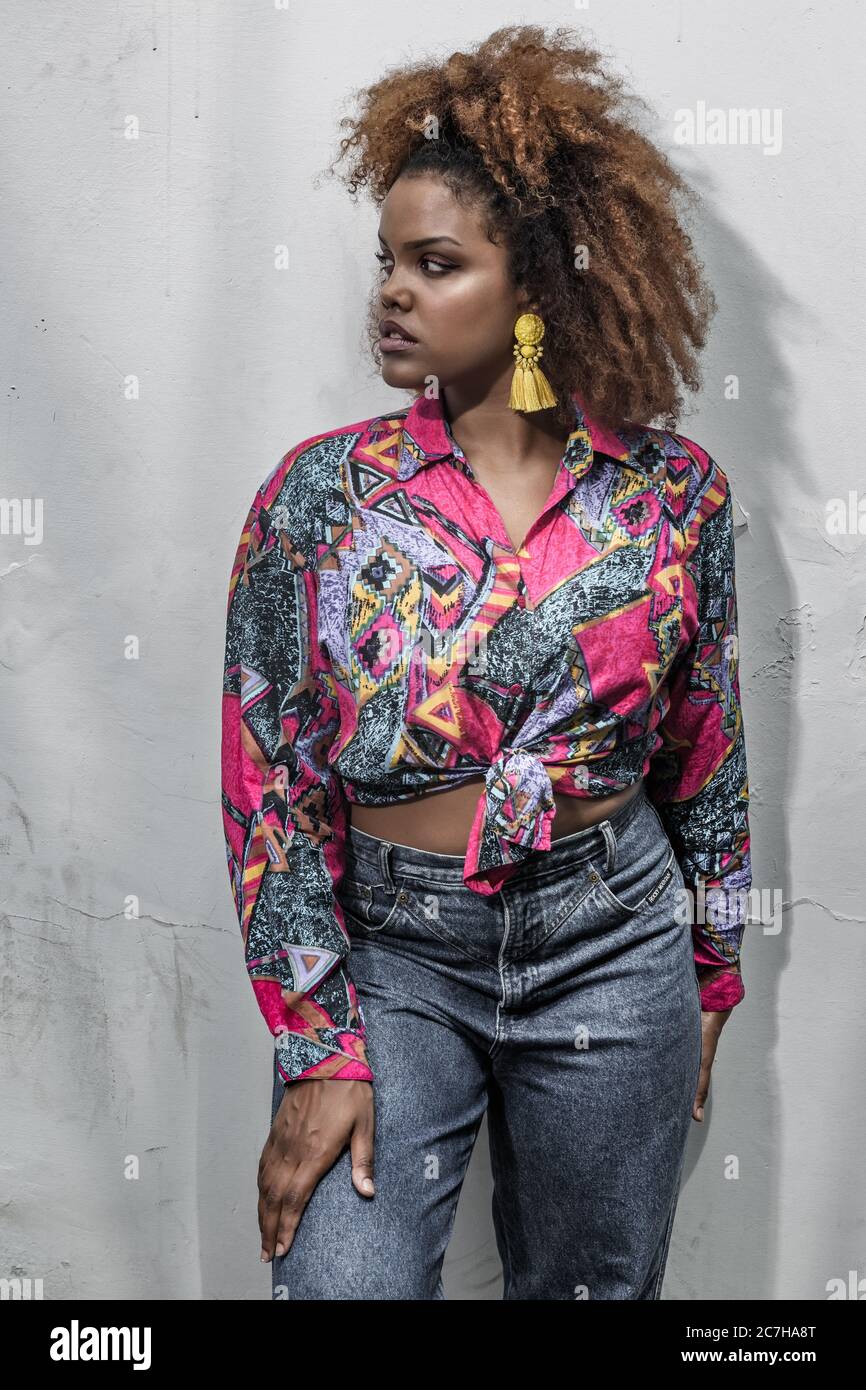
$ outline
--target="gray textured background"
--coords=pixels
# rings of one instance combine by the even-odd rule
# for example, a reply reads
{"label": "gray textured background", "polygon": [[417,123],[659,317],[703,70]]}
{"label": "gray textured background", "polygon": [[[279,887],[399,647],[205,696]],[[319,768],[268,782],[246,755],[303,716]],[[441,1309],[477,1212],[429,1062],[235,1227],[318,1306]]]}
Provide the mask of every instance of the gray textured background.
{"label": "gray textured background", "polygon": [[[0,535],[0,679],[2,683],[2,1021],[0,1274],[43,1278],[45,1298],[269,1298],[271,1272],[259,1263],[255,1173],[269,1118],[272,1048],[245,974],[223,853],[218,784],[219,708],[225,599],[233,552],[253,491],[293,442],[384,410],[398,398],[374,374],[363,351],[363,307],[376,247],[377,212],[315,174],[333,155],[347,93],[404,58],[450,51],[509,21],[588,24],[659,117],[655,132],[704,196],[696,237],[721,306],[705,361],[705,392],[679,428],[710,450],[730,475],[739,506],[738,583],[756,887],[782,893],[781,931],[746,930],[745,997],[723,1033],[705,1125],[693,1125],[665,1298],[826,1299],[829,1280],[866,1275],[861,1061],[864,1048],[863,786],[866,668],[866,536],[827,534],[826,503],[866,484],[857,433],[863,373],[863,9],[851,0],[828,8],[782,0],[691,6],[664,0],[592,6],[475,4],[275,5],[247,0],[86,6],[71,24],[66,5],[6,6],[2,244],[4,413],[0,497],[43,499],[44,536]],[[502,1288],[490,1217],[485,1128],[472,1161],[444,1274],[449,1298],[497,1299]],[[770,156],[755,144],[673,147],[674,111],[700,103],[783,111],[782,151]],[[739,400],[724,398],[727,375],[739,377]],[[279,245],[289,248],[288,270],[273,266]]]}

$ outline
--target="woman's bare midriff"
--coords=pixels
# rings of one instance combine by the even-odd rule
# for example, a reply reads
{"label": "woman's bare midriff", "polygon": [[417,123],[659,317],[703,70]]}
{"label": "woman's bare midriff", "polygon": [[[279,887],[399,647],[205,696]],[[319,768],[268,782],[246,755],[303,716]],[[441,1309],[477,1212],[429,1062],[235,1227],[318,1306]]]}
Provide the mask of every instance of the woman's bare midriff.
{"label": "woman's bare midriff", "polygon": [[[436,853],[465,856],[471,829],[484,780],[481,775],[446,792],[437,792],[385,807],[373,807],[349,804],[350,823],[360,830],[382,839]],[[585,828],[611,816],[635,796],[643,779],[623,790],[602,798],[583,798],[554,793],[556,810],[551,829],[551,841]]]}

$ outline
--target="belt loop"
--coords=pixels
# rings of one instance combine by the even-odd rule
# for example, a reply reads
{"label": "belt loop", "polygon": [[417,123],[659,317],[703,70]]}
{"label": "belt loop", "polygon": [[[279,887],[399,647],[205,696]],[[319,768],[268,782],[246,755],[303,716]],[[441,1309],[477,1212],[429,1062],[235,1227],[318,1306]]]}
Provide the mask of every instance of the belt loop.
{"label": "belt loop", "polygon": [[393,848],[391,842],[383,841],[379,846],[378,851],[379,867],[383,885],[387,892],[394,891],[395,886],[392,877],[390,867],[390,854]]}
{"label": "belt loop", "polygon": [[605,820],[599,824],[605,841],[606,849],[605,876],[610,875],[614,870],[616,866],[616,854],[617,846],[616,837],[609,820]]}

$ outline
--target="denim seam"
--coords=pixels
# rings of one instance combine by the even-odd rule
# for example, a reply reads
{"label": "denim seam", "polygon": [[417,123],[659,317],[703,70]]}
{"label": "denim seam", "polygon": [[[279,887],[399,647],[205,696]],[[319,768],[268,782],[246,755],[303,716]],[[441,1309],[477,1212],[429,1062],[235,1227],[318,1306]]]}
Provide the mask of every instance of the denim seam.
{"label": "denim seam", "polygon": [[503,1300],[507,1300],[507,1296],[513,1287],[515,1282],[511,1243],[509,1238],[508,1223],[505,1205],[498,1197],[498,1205],[500,1224],[506,1255],[504,1263],[505,1267],[503,1271],[504,1277]]}
{"label": "denim seam", "polygon": [[682,1169],[681,1165],[666,1227],[658,1271],[653,1292],[653,1300],[658,1302],[663,1276],[665,1271],[672,1229],[679,1196],[679,1185]]}
{"label": "denim seam", "polygon": [[559,931],[587,899],[592,891],[593,885],[591,881],[585,880],[584,889],[577,898],[570,896],[560,917],[543,936],[534,936],[524,949],[513,956],[513,960],[520,960],[533,953],[543,944],[547,943],[554,934]]}
{"label": "denim seam", "polygon": [[403,905],[403,910],[405,914],[411,921],[429,932],[444,944],[459,951],[469,959],[482,965],[494,972],[496,968],[485,957],[470,950],[456,937],[435,928],[429,918],[420,916],[410,907]]}
{"label": "denim seam", "polygon": [[[665,1271],[673,1224],[678,1204],[683,1173],[685,1164],[685,1147],[678,1173],[671,1209],[669,1216],[658,1274],[656,1280],[653,1297],[657,1301],[660,1294],[662,1279]],[[702,1060],[702,1025],[699,1013],[698,1031],[699,1036],[697,1073],[694,1077],[689,1105],[690,1115],[699,1082]],[[700,1000],[700,991],[698,986],[698,996]]]}
{"label": "denim seam", "polygon": [[498,955],[497,966],[501,988],[501,997],[497,1003],[494,1030],[494,1038],[488,1054],[491,1059],[504,1044],[505,1038],[499,1036],[500,1009],[507,1005],[506,995],[507,991],[505,978],[503,970],[503,959],[510,932],[511,922],[507,901],[502,895],[502,903],[505,921],[505,925]]}

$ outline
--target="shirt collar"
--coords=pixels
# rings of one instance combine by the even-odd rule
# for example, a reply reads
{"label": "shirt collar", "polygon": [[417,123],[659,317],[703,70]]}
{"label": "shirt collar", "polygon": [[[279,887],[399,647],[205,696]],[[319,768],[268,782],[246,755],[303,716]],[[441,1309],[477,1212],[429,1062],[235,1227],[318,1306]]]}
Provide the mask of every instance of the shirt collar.
{"label": "shirt collar", "polygon": [[[472,477],[471,469],[460,446],[453,435],[439,396],[429,397],[421,393],[407,410],[400,432],[398,446],[398,479],[407,481],[423,466],[438,460],[449,460]],[[645,457],[645,449],[658,450],[659,446],[650,439],[647,431],[640,429],[632,443],[589,417],[583,409],[576,394],[570,398],[574,411],[574,427],[566,442],[561,464],[576,481],[592,468],[595,452],[602,453],[619,462],[638,462],[644,470],[651,460]],[[654,456],[651,463],[657,464],[658,458]]]}

